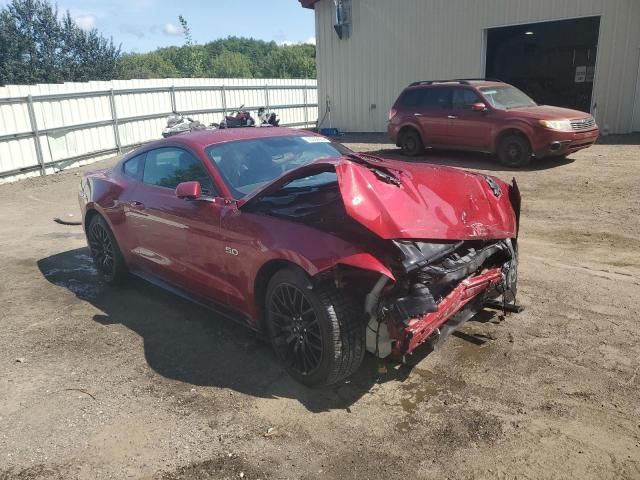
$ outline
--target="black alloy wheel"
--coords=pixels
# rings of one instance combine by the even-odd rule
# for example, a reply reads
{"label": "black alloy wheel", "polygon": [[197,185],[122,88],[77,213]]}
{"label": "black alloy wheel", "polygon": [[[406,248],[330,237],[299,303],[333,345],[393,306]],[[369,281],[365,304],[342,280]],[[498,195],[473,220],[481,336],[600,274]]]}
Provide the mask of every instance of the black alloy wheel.
{"label": "black alloy wheel", "polygon": [[300,383],[313,387],[325,386],[334,384],[353,374],[361,365],[365,351],[365,323],[362,308],[344,289],[336,287],[334,283],[326,280],[313,280],[302,269],[292,266],[276,272],[268,283],[264,304],[266,328],[277,357],[291,376]]}
{"label": "black alloy wheel", "polygon": [[272,340],[278,356],[288,368],[303,376],[312,375],[318,368],[322,359],[322,337],[316,314],[310,302],[305,296],[304,292],[294,285],[282,283],[273,290],[268,307],[270,317],[272,321]]}
{"label": "black alloy wheel", "polygon": [[116,284],[123,280],[126,273],[126,266],[116,241],[106,221],[101,216],[97,215],[91,219],[87,231],[88,241],[91,255],[98,273],[103,280],[109,284]]}

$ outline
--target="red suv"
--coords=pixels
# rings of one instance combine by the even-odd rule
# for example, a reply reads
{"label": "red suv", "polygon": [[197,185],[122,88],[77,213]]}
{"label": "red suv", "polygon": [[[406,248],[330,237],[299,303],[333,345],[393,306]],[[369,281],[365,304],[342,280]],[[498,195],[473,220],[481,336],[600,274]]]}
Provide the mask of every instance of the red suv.
{"label": "red suv", "polygon": [[529,164],[532,157],[541,158],[551,156],[562,157],[590,146],[598,139],[599,131],[594,118],[587,113],[559,107],[539,105],[520,90],[508,84],[495,80],[465,79],[461,80],[425,81],[413,83],[402,92],[392,108],[389,116],[388,135],[406,154],[412,156],[420,154],[425,147],[431,147],[478,151],[496,154],[501,162],[510,167],[523,167]]}

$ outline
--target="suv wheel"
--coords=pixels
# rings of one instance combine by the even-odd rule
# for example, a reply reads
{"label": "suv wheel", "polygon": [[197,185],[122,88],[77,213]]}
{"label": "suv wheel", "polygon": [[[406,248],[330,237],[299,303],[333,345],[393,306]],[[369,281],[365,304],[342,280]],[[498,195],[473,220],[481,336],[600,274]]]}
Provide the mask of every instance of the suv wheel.
{"label": "suv wheel", "polygon": [[527,140],[523,137],[519,135],[509,135],[501,140],[498,146],[497,153],[499,159],[502,164],[511,167],[524,167],[530,165],[532,153],[531,148]]}
{"label": "suv wheel", "polygon": [[410,156],[416,156],[423,152],[424,148],[421,138],[417,131],[413,129],[411,129],[402,134],[400,141],[400,146],[402,150],[403,154]]}
{"label": "suv wheel", "polygon": [[333,384],[349,376],[359,368],[365,354],[365,326],[356,304],[342,290],[337,289],[330,281],[314,286],[307,275],[300,270],[288,268],[277,272],[269,282],[265,302],[266,323],[274,350],[290,375],[298,381],[308,386],[324,386]]}

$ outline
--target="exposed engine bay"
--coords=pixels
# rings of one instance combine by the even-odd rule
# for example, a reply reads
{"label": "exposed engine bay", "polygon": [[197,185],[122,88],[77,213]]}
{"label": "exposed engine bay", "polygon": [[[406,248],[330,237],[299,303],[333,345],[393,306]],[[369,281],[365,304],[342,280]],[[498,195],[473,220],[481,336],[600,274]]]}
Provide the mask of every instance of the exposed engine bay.
{"label": "exposed engine bay", "polygon": [[[432,243],[412,241],[392,241],[401,253],[401,261],[394,271],[401,273],[390,288],[385,278],[371,290],[373,295],[379,297],[377,302],[371,301],[368,312],[367,349],[383,359],[391,353],[402,356],[412,352],[416,346],[429,339],[434,334],[438,341],[443,339],[442,326],[450,322],[458,326],[482,309],[486,301],[503,295],[503,302],[514,300],[517,289],[517,253],[511,239],[493,241],[471,241],[440,243]],[[450,320],[448,313],[457,313]],[[381,283],[387,288],[379,289]]]}
{"label": "exposed engine bay", "polygon": [[259,201],[252,205],[251,211],[289,220],[304,224],[335,235],[353,240],[354,235],[358,237],[366,237],[369,242],[374,235],[364,227],[350,217],[345,210],[343,200],[337,181],[333,181],[319,185],[300,187],[290,185],[267,195],[262,196]]}

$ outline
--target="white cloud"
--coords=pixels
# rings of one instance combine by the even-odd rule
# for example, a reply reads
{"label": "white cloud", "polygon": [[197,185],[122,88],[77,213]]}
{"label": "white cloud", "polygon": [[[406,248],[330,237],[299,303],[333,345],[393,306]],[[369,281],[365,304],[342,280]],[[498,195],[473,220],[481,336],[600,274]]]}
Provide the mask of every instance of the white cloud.
{"label": "white cloud", "polygon": [[176,36],[183,35],[184,31],[182,27],[174,24],[172,23],[167,23],[163,25],[161,29],[164,34],[172,36]]}
{"label": "white cloud", "polygon": [[83,14],[72,17],[74,21],[79,28],[86,31],[89,31],[95,28],[97,20],[96,16],[91,14]]}
{"label": "white cloud", "polygon": [[282,40],[277,41],[278,46],[286,46],[299,45],[308,44],[315,45],[316,41],[315,37],[311,37],[304,41],[300,41]]}

